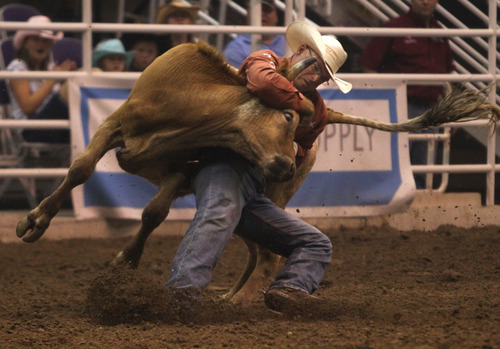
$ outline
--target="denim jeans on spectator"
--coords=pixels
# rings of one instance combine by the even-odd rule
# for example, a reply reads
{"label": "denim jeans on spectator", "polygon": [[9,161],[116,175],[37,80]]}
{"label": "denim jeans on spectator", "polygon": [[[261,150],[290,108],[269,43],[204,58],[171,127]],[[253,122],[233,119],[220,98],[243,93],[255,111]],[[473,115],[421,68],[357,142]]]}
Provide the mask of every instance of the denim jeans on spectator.
{"label": "denim jeans on spectator", "polygon": [[318,230],[277,206],[264,196],[265,182],[262,176],[245,160],[230,159],[226,161],[214,162],[203,167],[193,180],[192,187],[196,195],[197,211],[174,257],[171,276],[164,286],[180,288],[196,287],[203,290],[212,279],[212,271],[235,229],[240,236],[269,248],[273,251],[288,258],[284,268],[278,275],[271,287],[287,286],[311,293],[318,287],[326,266],[330,261],[332,248],[330,240]]}

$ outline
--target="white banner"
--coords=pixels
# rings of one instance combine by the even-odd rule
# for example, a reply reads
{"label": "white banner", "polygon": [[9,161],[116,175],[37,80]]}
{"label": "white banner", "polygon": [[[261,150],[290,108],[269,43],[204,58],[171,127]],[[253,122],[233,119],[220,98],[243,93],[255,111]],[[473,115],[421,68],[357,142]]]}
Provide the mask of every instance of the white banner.
{"label": "white banner", "polygon": [[[389,133],[362,126],[343,124],[335,124],[327,126],[318,139],[319,144],[316,164],[302,186],[289,203],[287,210],[291,212],[300,212],[300,217],[352,217],[384,214],[404,211],[415,197],[416,191],[410,164],[408,148],[408,135],[404,133]],[[406,99],[406,85],[401,81],[390,81],[373,83],[365,81],[361,84],[353,83],[353,89],[345,95],[337,89],[323,88],[319,90],[327,106],[334,110],[379,121],[395,123],[407,120]]]}
{"label": "white banner", "polygon": [[[338,217],[376,215],[390,213],[404,210],[414,198],[416,192],[408,154],[408,139],[406,134],[388,133],[360,126],[336,124],[328,126],[319,138],[319,149],[316,164],[303,185],[292,199],[287,210],[302,217]],[[72,195],[76,216],[81,219],[99,216],[122,218],[140,219],[142,210],[156,192],[156,187],[140,177],[128,174],[119,168],[114,152],[110,151],[101,160],[89,181],[73,190]],[[104,78],[79,77],[70,80],[70,105],[73,159],[83,151],[99,125],[125,101],[136,81]],[[344,95],[336,89],[321,88],[320,91],[328,107],[349,114],[394,123],[406,120],[406,87],[404,83],[391,81],[375,85],[366,82]],[[194,195],[191,195],[174,201],[168,219],[191,219],[194,213]]]}

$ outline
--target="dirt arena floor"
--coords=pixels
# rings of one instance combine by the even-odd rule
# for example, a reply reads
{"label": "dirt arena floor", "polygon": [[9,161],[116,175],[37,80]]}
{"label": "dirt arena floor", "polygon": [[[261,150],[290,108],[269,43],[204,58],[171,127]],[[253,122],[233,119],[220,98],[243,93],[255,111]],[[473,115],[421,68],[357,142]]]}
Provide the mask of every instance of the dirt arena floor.
{"label": "dirt arena floor", "polygon": [[179,237],[152,236],[148,242],[142,262],[137,270],[113,270],[105,265],[126,242],[126,238],[110,239],[52,241],[43,238],[35,244],[18,243],[0,244],[0,348],[15,348],[341,348],[500,348],[500,227],[466,230],[450,227],[442,227],[434,232],[400,232],[386,228],[358,230],[344,229],[326,232],[334,242],[334,258],[317,293],[324,301],[324,306],[299,315],[284,315],[271,312],[264,307],[262,299],[254,304],[242,306],[220,301],[218,295],[235,281],[245,262],[246,251],[242,242],[236,238],[231,241],[215,271],[212,286],[206,293],[200,306],[192,313],[180,315],[178,311],[167,306],[161,284],[167,279],[170,265]]}

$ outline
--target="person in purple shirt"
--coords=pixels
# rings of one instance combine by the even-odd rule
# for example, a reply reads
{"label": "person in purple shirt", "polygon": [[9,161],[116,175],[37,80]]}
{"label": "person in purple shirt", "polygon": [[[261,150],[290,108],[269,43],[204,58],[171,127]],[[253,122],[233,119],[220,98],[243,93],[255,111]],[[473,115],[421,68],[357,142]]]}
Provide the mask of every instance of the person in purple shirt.
{"label": "person in purple shirt", "polygon": [[[454,69],[454,63],[451,49],[447,38],[438,37],[401,36],[397,37],[376,37],[372,38],[360,56],[359,61],[365,73],[409,73],[442,74],[451,73]],[[439,0],[411,0],[411,7],[410,11],[385,23],[382,27],[401,28],[441,28],[434,16],[434,12]],[[443,86],[435,85],[426,86],[422,85],[411,85],[407,87],[408,118],[414,118],[432,107],[443,92]],[[410,156],[412,164],[427,164],[427,142],[410,142]],[[416,187],[422,189],[426,187],[425,175],[415,175]]]}
{"label": "person in purple shirt", "polygon": [[[239,68],[243,62],[252,52],[251,36],[247,34],[238,35],[238,36],[228,43],[224,51],[224,57],[227,62],[235,68]],[[286,40],[284,35],[276,35],[269,34],[265,35],[262,35],[260,49],[267,49],[274,52],[281,57],[285,56]],[[277,10],[273,0],[262,0],[261,4],[262,6],[262,26],[276,26],[279,20]],[[250,11],[248,11],[248,20],[250,17]]]}

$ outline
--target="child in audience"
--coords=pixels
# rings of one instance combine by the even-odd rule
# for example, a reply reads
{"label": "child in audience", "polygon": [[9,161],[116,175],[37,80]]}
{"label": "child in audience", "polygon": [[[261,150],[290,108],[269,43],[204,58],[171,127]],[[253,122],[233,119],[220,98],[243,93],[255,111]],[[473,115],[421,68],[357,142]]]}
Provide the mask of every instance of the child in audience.
{"label": "child in audience", "polygon": [[[60,80],[52,79],[28,79],[10,79],[7,84],[11,105],[12,114],[15,119],[69,119],[68,105],[59,97]],[[71,60],[55,63],[51,61],[51,52],[54,43],[64,37],[62,32],[53,33],[49,30],[23,29],[16,32],[13,39],[13,45],[16,50],[15,57],[7,67],[8,71],[20,72],[25,71],[71,71],[76,69],[76,63]],[[69,143],[69,130],[44,130],[29,129],[21,131],[25,141],[34,142]],[[33,16],[27,22],[32,23],[51,23],[50,19],[45,16]]]}
{"label": "child in audience", "polygon": [[93,67],[105,72],[123,72],[129,67],[134,55],[134,51],[126,52],[123,44],[120,39],[109,39],[100,42],[96,47],[93,53],[92,62]]}

